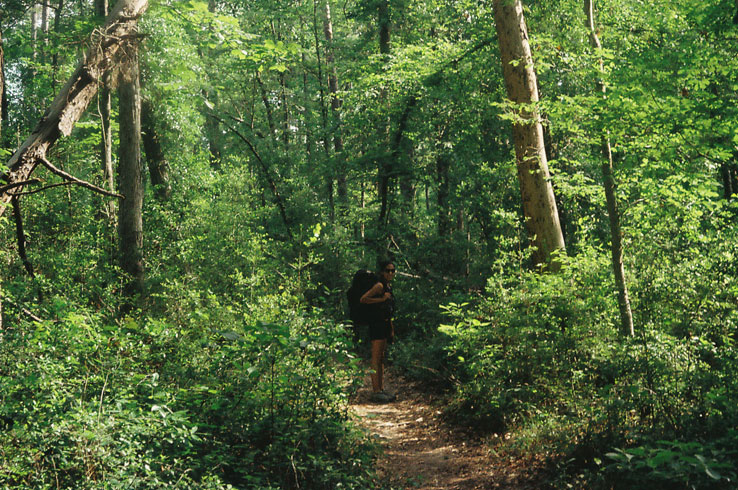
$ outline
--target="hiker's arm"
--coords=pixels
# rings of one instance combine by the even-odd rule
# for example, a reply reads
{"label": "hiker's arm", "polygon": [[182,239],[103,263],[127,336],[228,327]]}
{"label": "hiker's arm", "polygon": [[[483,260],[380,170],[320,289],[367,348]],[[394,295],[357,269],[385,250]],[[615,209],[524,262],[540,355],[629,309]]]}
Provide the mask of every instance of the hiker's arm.
{"label": "hiker's arm", "polygon": [[381,282],[378,282],[360,298],[360,303],[367,304],[371,304],[380,303],[385,301],[391,297],[390,293],[386,292],[381,296],[377,296],[380,295],[384,288]]}

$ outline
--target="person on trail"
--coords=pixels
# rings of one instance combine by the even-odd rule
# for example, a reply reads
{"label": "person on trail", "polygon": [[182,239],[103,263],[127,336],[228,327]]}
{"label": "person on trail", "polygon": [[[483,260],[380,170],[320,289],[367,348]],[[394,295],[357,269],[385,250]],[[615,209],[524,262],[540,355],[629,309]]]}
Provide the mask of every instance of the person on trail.
{"label": "person on trail", "polygon": [[392,320],[395,304],[394,296],[390,284],[396,274],[396,268],[393,262],[389,261],[380,262],[379,280],[359,298],[362,304],[375,306],[374,311],[369,323],[369,332],[371,343],[371,369],[372,391],[371,400],[384,403],[394,401],[395,396],[384,391],[383,380],[384,369],[383,365],[387,344],[394,340],[394,326]]}

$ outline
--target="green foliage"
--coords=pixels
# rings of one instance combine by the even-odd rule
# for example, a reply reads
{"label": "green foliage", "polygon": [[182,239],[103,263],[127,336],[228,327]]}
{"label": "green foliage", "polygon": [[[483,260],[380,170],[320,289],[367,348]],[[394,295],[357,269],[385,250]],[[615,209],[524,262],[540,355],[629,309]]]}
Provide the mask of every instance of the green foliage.
{"label": "green foliage", "polygon": [[677,441],[658,441],[654,447],[636,447],[626,450],[618,449],[605,455],[612,462],[605,465],[605,471],[615,473],[620,485],[625,488],[733,488],[736,477],[736,468],[734,463],[724,461],[735,461],[735,452],[734,448],[735,438],[734,432],[725,442],[731,439],[731,450],[720,449],[711,444],[707,446],[697,442],[684,443]]}
{"label": "green foliage", "polygon": [[113,326],[102,321],[99,315],[56,299],[56,321],[31,324],[24,321],[4,335],[2,350],[2,412],[0,485],[16,488],[201,488],[288,488],[307,485],[311,488],[365,488],[366,468],[372,453],[365,439],[349,422],[345,401],[357,377],[356,363],[348,353],[349,342],[342,327],[319,317],[293,317],[293,327],[257,322],[212,325],[203,307],[185,324],[172,324],[162,320],[128,318]]}
{"label": "green foliage", "polygon": [[[579,0],[523,1],[540,94],[547,152],[567,249],[560,275],[531,273],[504,86],[490,3],[390,0],[390,53],[378,55],[378,1],[331,3],[333,40],[325,39],[324,2],[224,1],[153,2],[141,26],[142,92],[154,109],[154,127],[169,164],[172,192],[168,200],[156,199],[147,187],[144,209],[146,292],[135,311],[120,317],[121,292],[126,281],[117,266],[116,217],[107,211],[106,199],[74,186],[56,187],[24,197],[21,202],[32,279],[18,256],[10,207],[0,221],[4,327],[0,351],[0,486],[18,488],[367,488],[375,486],[369,469],[375,449],[351,421],[346,404],[360,376],[344,321],[344,296],[352,272],[390,254],[397,261],[397,341],[389,354],[397,369],[447,393],[449,419],[505,435],[495,449],[547,458],[551,486],[593,488],[730,488],[735,483],[738,368],[737,200],[726,191],[738,187],[736,22],[734,1],[595,1],[596,26],[603,48],[592,49]],[[34,126],[84,50],[84,37],[103,20],[91,17],[89,2],[65,3],[47,32],[31,28],[31,3],[13,0],[0,6],[8,108],[2,127],[0,154],[5,162]],[[602,186],[603,138],[611,143],[624,246],[624,262],[637,334],[632,340],[618,336],[619,313],[610,263],[610,230]],[[95,100],[71,137],[59,140],[46,156],[61,169],[100,185],[101,123]],[[25,190],[34,191],[60,180],[39,167]],[[376,183],[389,168],[385,220]],[[335,72],[338,92],[331,96],[329,82]],[[113,89],[113,140],[118,140]]]}

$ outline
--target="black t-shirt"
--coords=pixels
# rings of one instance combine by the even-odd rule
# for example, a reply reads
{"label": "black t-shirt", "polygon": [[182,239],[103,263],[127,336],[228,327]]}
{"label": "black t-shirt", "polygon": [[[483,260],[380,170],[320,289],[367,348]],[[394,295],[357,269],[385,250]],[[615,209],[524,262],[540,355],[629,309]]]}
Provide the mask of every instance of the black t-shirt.
{"label": "black t-shirt", "polygon": [[380,314],[382,320],[391,320],[395,310],[395,300],[392,288],[388,283],[381,281],[384,288],[382,295],[387,292],[391,293],[390,294],[390,298],[382,303],[378,303]]}

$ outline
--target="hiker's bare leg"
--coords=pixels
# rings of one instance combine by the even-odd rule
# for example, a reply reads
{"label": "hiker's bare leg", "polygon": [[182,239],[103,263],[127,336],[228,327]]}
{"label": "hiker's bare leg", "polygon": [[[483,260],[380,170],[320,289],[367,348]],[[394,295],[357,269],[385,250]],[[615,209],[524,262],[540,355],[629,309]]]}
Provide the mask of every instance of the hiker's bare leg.
{"label": "hiker's bare leg", "polygon": [[372,340],[371,345],[371,370],[372,368],[371,376],[373,392],[379,392],[383,390],[383,361],[386,344],[385,338],[380,340]]}

